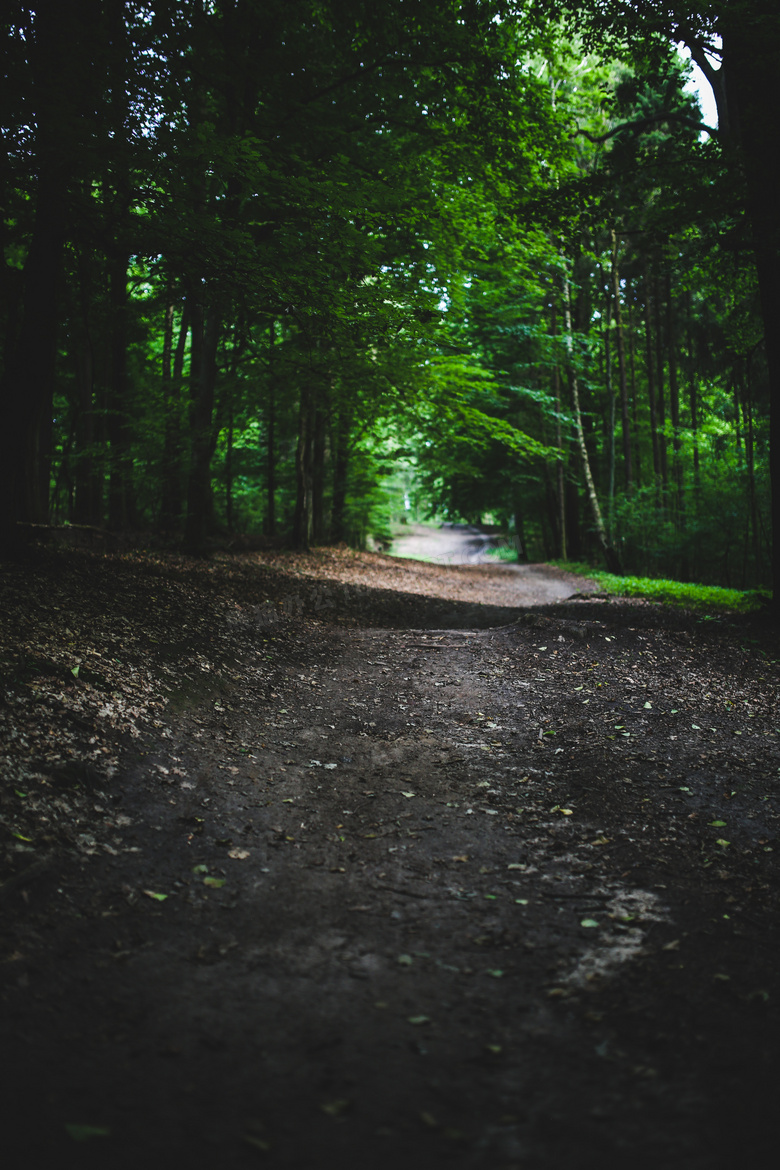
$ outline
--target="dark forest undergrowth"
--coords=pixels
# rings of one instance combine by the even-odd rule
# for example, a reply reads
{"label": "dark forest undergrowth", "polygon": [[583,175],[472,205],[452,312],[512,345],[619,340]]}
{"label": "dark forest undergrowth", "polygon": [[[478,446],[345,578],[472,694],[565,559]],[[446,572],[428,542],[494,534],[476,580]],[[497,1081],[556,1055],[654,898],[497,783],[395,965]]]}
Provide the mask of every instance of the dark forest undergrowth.
{"label": "dark forest undergrowth", "polygon": [[778,1011],[778,640],[753,617],[713,620],[640,602],[580,598],[531,607],[499,569],[400,566],[388,558],[347,553],[222,557],[215,560],[34,550],[2,564],[0,892],[4,1147],[10,1165],[356,1167],[437,1166],[551,1170],[632,1164],[706,1170],[764,1156],[777,1145]]}

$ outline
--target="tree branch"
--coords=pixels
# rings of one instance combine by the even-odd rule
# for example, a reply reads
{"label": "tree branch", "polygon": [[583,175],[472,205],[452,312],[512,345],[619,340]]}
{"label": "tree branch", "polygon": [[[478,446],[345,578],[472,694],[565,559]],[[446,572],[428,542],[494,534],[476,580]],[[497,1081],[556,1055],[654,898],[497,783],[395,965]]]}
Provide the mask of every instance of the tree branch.
{"label": "tree branch", "polygon": [[600,144],[628,129],[640,130],[663,121],[674,122],[707,132],[711,137],[719,138],[719,130],[704,123],[677,113],[666,111],[653,116],[639,119],[623,123],[602,135],[597,136],[582,128],[578,127],[569,137],[575,137],[582,135],[595,144]]}

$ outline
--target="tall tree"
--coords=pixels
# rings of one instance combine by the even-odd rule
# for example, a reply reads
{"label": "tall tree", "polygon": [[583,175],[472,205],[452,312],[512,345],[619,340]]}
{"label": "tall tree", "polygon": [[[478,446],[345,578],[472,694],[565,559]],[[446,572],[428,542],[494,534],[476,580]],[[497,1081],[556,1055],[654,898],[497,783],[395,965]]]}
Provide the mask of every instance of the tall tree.
{"label": "tall tree", "polygon": [[23,289],[17,328],[8,343],[0,389],[0,498],[6,538],[16,521],[47,522],[50,455],[47,440],[51,423],[59,317],[58,297],[64,248],[71,214],[74,178],[79,168],[86,169],[90,144],[82,138],[92,106],[94,77],[89,53],[100,14],[96,0],[41,0],[34,9],[18,4],[12,36],[27,47],[26,71],[29,90],[29,115],[34,131],[33,222],[22,274]]}

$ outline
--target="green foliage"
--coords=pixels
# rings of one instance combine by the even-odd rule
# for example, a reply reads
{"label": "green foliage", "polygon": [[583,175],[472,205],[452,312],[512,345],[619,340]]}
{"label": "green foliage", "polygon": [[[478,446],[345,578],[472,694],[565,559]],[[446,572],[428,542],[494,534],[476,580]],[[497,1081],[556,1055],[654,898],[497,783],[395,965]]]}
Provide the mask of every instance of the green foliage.
{"label": "green foliage", "polygon": [[[49,343],[58,347],[52,401],[35,443],[54,519],[160,530],[172,540],[196,512],[204,529],[366,544],[405,511],[404,495],[424,514],[477,522],[489,516],[516,536],[529,558],[596,555],[601,508],[610,542],[628,572],[758,588],[769,579],[769,380],[742,175],[717,135],[700,136],[696,104],[686,89],[687,67],[664,32],[669,14],[645,5],[586,5],[564,26],[560,15],[577,6],[424,0],[369,7],[360,0],[251,0],[242,4],[109,5],[78,50],[83,69],[60,147],[69,160],[61,181],[65,244]],[[34,122],[35,58],[22,18],[10,18],[4,135],[11,148],[2,195],[5,266],[0,305],[5,366],[15,372],[41,173],[51,130]],[[701,18],[696,26],[705,41],[715,26]]]}
{"label": "green foliage", "polygon": [[556,562],[561,568],[596,581],[605,592],[624,597],[642,597],[665,604],[672,604],[700,610],[715,611],[735,611],[741,613],[753,612],[762,609],[771,598],[771,593],[766,591],[742,591],[720,587],[701,585],[660,578],[627,576],[621,577],[599,570],[581,562]]}

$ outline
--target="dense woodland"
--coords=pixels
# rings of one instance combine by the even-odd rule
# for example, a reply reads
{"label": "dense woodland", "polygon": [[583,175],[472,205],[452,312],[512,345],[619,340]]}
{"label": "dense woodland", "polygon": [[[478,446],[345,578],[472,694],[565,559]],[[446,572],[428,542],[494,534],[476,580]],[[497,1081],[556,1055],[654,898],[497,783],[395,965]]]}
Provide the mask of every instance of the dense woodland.
{"label": "dense woodland", "polygon": [[[778,155],[780,18],[771,0],[691,5],[597,1],[583,5],[497,0],[115,0],[47,0],[4,5],[2,216],[0,483],[8,537],[22,522],[90,525],[149,534],[199,553],[217,536],[263,534],[302,547],[344,541],[359,546],[410,513],[492,523],[516,534],[526,557],[604,558],[609,568],[749,588],[772,584],[772,459],[780,450],[769,407],[780,391],[780,242],[772,176]],[[691,55],[710,79],[718,104],[718,125],[706,126],[688,84]]]}

